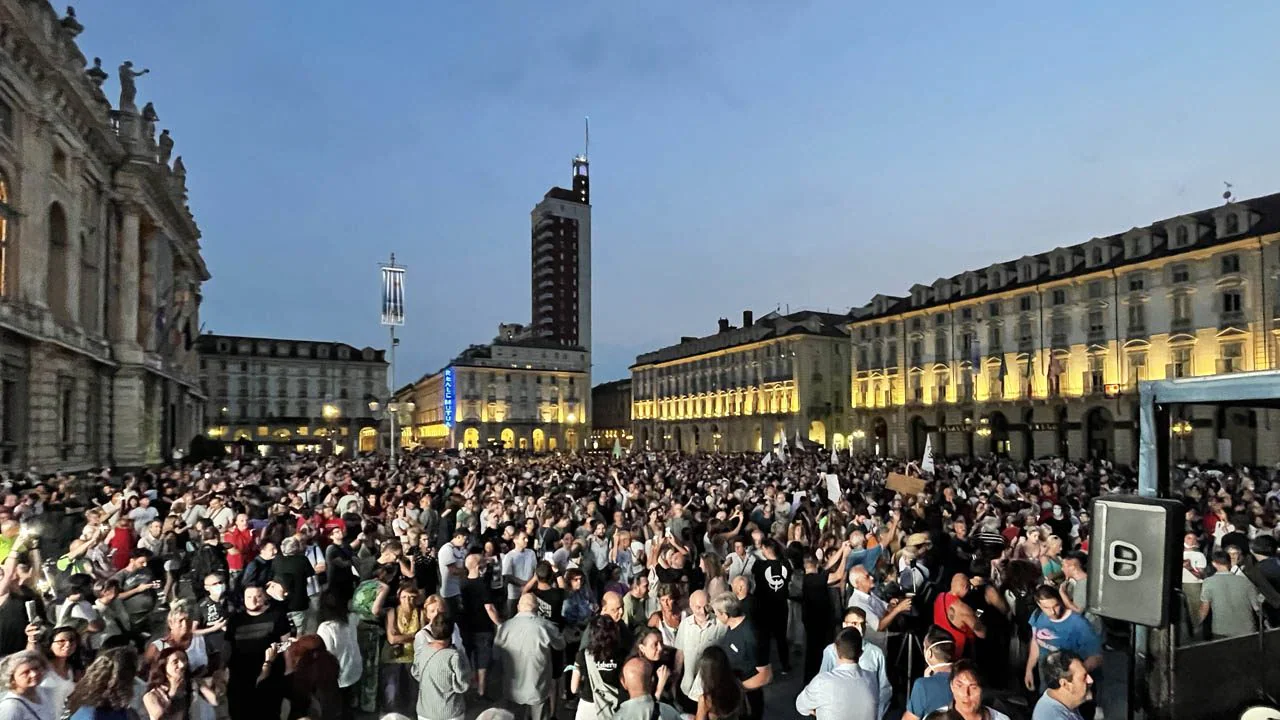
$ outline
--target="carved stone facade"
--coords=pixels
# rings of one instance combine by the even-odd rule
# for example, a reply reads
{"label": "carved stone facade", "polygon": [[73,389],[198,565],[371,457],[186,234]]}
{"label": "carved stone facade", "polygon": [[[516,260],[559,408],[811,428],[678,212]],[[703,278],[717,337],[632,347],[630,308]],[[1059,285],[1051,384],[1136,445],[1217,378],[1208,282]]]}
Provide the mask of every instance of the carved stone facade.
{"label": "carved stone facade", "polygon": [[74,40],[79,25],[58,17],[50,3],[27,0],[0,0],[0,470],[36,468],[41,472],[108,466],[133,467],[159,462],[184,448],[201,431],[204,399],[199,390],[195,341],[199,326],[200,287],[210,277],[200,253],[199,230],[186,204],[185,170],[160,161],[169,152],[157,143],[155,123],[132,111],[113,110],[102,90],[99,62],[90,67]]}

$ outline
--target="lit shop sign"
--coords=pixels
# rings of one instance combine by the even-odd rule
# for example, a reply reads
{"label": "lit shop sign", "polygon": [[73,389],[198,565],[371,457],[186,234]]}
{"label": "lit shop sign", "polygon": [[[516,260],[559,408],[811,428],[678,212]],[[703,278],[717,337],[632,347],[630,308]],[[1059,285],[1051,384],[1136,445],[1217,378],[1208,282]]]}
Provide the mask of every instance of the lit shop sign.
{"label": "lit shop sign", "polygon": [[455,421],[455,408],[456,404],[455,383],[455,375],[453,367],[449,367],[444,370],[443,385],[443,405],[444,419],[446,426],[450,428],[454,427]]}

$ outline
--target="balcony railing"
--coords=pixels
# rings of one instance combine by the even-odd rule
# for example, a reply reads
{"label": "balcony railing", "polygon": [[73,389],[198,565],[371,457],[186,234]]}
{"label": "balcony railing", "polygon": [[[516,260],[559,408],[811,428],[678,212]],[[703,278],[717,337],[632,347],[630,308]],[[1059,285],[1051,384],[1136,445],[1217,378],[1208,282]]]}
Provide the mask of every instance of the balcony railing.
{"label": "balcony railing", "polygon": [[1105,326],[1103,327],[1090,327],[1087,334],[1087,339],[1089,343],[1103,343],[1108,339]]}
{"label": "balcony railing", "polygon": [[1082,382],[1083,394],[1087,395],[1104,393],[1105,389],[1104,377],[1101,372],[1085,371],[1082,376]]}
{"label": "balcony railing", "polygon": [[1193,325],[1193,320],[1188,317],[1175,317],[1170,322],[1170,332],[1185,332],[1191,330]]}
{"label": "balcony railing", "polygon": [[1243,327],[1246,323],[1244,311],[1231,311],[1229,312],[1222,312],[1220,318],[1220,329],[1224,329],[1230,327]]}
{"label": "balcony railing", "polygon": [[1192,369],[1189,364],[1169,363],[1165,367],[1165,377],[1170,379],[1177,378],[1190,377],[1192,373]]}
{"label": "balcony railing", "polygon": [[1034,351],[1034,338],[1031,336],[1024,336],[1019,338],[1018,343],[1018,348],[1019,352],[1030,352]]}
{"label": "balcony railing", "polygon": [[1243,358],[1220,358],[1216,360],[1216,374],[1227,374],[1241,372],[1244,370],[1243,365]]}

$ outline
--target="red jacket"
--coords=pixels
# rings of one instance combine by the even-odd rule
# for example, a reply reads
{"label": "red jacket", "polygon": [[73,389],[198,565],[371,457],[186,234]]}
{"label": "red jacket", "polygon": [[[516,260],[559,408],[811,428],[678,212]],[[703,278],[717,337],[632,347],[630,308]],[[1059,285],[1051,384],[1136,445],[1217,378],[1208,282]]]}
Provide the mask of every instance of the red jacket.
{"label": "red jacket", "polygon": [[228,544],[238,552],[227,552],[228,569],[234,571],[242,571],[249,562],[256,557],[257,551],[256,541],[251,530],[247,529],[241,530],[233,526],[224,533],[224,542]]}

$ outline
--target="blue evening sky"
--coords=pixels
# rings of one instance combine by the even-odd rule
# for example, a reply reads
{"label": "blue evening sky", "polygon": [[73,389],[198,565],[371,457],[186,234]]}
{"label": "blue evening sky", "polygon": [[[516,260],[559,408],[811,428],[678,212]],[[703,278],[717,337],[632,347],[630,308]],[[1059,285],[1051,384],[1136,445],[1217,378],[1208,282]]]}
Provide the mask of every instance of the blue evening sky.
{"label": "blue evening sky", "polygon": [[403,330],[397,385],[437,369],[468,344],[489,341],[499,322],[529,318],[529,211],[551,185],[570,182],[570,159],[582,147],[582,117],[592,117],[595,381],[622,377],[637,353],[715,330],[717,318],[784,305],[843,311],[881,292],[904,294],[910,285],[1215,205],[1228,179],[1243,198],[1280,191],[1280,101],[1269,85],[1279,59],[1280,4],[1243,2],[873,3],[846,0],[710,2],[363,2],[256,0],[189,2],[116,0],[80,5],[81,49],[112,71],[107,94],[116,99],[115,68],[123,58],[153,71],[139,80],[139,103],[153,101],[188,168],[192,204],[213,278],[206,286],[202,321],[213,332],[335,340],[386,347],[387,334],[378,324],[378,262],[394,251],[408,269],[408,324]]}

